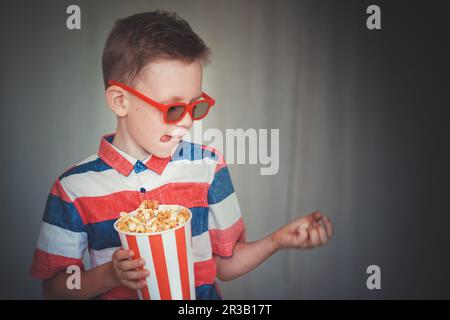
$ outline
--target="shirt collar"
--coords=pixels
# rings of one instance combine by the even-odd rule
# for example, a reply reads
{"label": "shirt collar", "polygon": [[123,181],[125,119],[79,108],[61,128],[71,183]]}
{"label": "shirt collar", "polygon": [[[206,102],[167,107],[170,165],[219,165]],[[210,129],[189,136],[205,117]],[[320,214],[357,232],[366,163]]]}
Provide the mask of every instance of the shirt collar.
{"label": "shirt collar", "polygon": [[171,159],[171,156],[166,158],[161,158],[151,155],[142,162],[127,154],[123,151],[112,145],[114,134],[110,134],[102,137],[98,153],[99,157],[107,164],[125,176],[129,176],[133,169],[137,172],[143,171],[142,169],[142,165],[151,170],[161,175],[163,171]]}
{"label": "shirt collar", "polygon": [[136,164],[136,162],[140,161],[143,163],[145,163],[150,159],[151,155],[149,155],[146,159],[141,161],[141,160],[136,159],[131,155],[127,153],[126,152],[121,150],[115,146],[111,143],[110,145],[119,153],[132,164]]}

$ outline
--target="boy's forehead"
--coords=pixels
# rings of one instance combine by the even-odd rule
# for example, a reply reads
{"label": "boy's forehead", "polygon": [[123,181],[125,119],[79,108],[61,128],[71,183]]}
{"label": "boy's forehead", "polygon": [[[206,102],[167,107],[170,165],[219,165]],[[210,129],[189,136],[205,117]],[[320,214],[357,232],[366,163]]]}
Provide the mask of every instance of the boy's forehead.
{"label": "boy's forehead", "polygon": [[202,66],[200,62],[196,62],[188,63],[176,60],[159,60],[148,64],[141,70],[135,81],[136,87],[150,94],[162,102],[182,101],[185,100],[189,101],[195,98],[200,98],[202,93]]}
{"label": "boy's forehead", "polygon": [[148,79],[166,77],[174,76],[178,77],[183,76],[201,76],[203,67],[201,62],[199,61],[188,62],[180,60],[174,59],[158,59],[149,63],[143,67],[139,73],[143,78]]}

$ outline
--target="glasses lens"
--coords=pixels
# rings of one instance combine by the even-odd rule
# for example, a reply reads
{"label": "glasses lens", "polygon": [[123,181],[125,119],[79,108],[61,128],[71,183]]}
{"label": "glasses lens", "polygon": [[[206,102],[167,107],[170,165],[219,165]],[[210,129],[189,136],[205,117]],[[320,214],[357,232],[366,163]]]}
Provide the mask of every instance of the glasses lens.
{"label": "glasses lens", "polygon": [[173,106],[168,109],[167,114],[167,120],[171,122],[177,121],[180,120],[180,119],[184,112],[185,108],[185,106],[181,105],[177,106]]}
{"label": "glasses lens", "polygon": [[198,119],[204,116],[208,112],[209,108],[209,103],[205,101],[203,102],[201,102],[195,105],[193,111],[193,117],[194,119]]}

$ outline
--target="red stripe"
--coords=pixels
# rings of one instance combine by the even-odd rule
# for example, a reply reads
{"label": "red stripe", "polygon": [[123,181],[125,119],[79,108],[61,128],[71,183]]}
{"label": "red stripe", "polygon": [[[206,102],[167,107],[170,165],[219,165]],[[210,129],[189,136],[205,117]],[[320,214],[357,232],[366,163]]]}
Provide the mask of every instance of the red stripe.
{"label": "red stripe", "polygon": [[108,291],[101,295],[101,298],[105,300],[125,300],[125,299],[129,300],[133,299],[134,300],[138,299],[137,292],[136,290],[125,287],[121,286],[123,287],[117,287],[109,291]]}
{"label": "red stripe", "polygon": [[129,212],[135,210],[141,203],[144,199],[157,200],[162,204],[175,204],[187,207],[208,207],[207,199],[208,183],[184,182],[177,182],[175,183],[170,183],[146,192],[144,196],[138,191],[122,191],[103,196],[91,197],[80,197],[74,200],[74,204],[85,224],[91,223],[95,223],[119,218],[120,212]]}
{"label": "red stripe", "polygon": [[245,241],[245,226],[242,217],[230,227],[226,229],[222,230],[214,229],[209,230],[210,238],[211,238],[212,252],[217,255],[227,257],[232,256],[235,245],[237,241]]}
{"label": "red stripe", "polygon": [[113,193],[105,196],[89,197],[80,197],[74,200],[74,204],[85,224],[101,222],[107,220],[116,219],[120,216],[120,212],[129,212],[135,210],[141,202],[140,200],[138,191],[120,191],[122,192]]}
{"label": "red stripe", "polygon": [[171,295],[166,262],[164,249],[163,244],[162,237],[159,233],[158,235],[153,235],[148,237],[150,243],[152,254],[158,286],[161,300],[171,300]]}
{"label": "red stripe", "polygon": [[[134,236],[126,235],[127,242],[130,250],[132,250],[134,253],[134,259],[140,259],[141,257],[139,249],[137,243],[136,236]],[[142,289],[141,288],[141,293],[144,300],[151,300],[150,297],[148,286]],[[142,270],[142,268],[139,269]]]}
{"label": "red stripe", "polygon": [[202,286],[200,285],[206,284],[210,284],[214,283],[216,276],[216,265],[215,261],[212,257],[211,259],[199,262],[195,262],[194,265],[194,271],[195,287]]}
{"label": "red stripe", "polygon": [[53,254],[46,252],[36,248],[33,259],[30,272],[32,277],[43,280],[52,278],[56,275],[61,272],[65,272],[68,266],[73,265],[78,265],[82,271],[85,268],[81,259],[71,258]]}
{"label": "red stripe", "polygon": [[71,200],[65,191],[59,179],[57,180],[56,180],[51,189],[50,194],[60,197],[63,201],[69,202],[73,202]]}
{"label": "red stripe", "polygon": [[183,300],[191,300],[190,293],[188,266],[187,247],[185,235],[185,227],[176,230],[175,232],[177,249],[179,265],[180,272],[180,276],[182,288]]}

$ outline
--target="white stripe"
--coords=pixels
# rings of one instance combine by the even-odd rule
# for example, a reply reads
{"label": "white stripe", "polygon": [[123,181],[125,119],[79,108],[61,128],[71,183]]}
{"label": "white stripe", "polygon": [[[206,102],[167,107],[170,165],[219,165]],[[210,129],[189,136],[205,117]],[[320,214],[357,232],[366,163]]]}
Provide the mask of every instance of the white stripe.
{"label": "white stripe", "polygon": [[90,196],[98,196],[110,194],[118,191],[133,190],[137,189],[126,185],[124,178],[129,179],[120,175],[120,173],[114,170],[106,170],[101,172],[89,171],[84,173],[74,174],[62,179],[61,183],[66,191],[71,201],[74,201],[77,197]]}
{"label": "white stripe", "polygon": [[[164,174],[160,175],[151,170],[146,170],[139,174],[139,178],[147,184],[149,190],[153,189],[170,182],[201,182],[211,184],[213,175],[215,168],[215,164],[206,162],[202,160],[188,161],[178,160],[180,161],[169,162],[164,170]],[[176,164],[182,162],[184,164]]]}
{"label": "white stripe", "polygon": [[202,234],[192,237],[193,255],[193,261],[195,262],[199,262],[209,260],[212,258],[212,253],[211,255],[212,250],[210,237],[209,232],[203,232]]}
{"label": "white stripe", "polygon": [[[123,249],[128,250],[129,250],[129,246],[126,235],[119,233],[119,237],[121,241],[122,247]],[[139,300],[142,300],[142,295],[140,291],[141,290],[136,290],[138,295]]]}
{"label": "white stripe", "polygon": [[142,290],[136,290],[138,295],[138,299],[141,300],[143,300]]}
{"label": "white stripe", "polygon": [[176,160],[172,162],[170,162],[170,164],[175,165],[188,165],[192,164],[199,165],[215,166],[218,161],[212,158],[206,157],[204,157],[206,158],[193,160],[185,159]]}
{"label": "white stripe", "polygon": [[87,233],[83,232],[75,232],[44,222],[42,222],[39,236],[37,244],[37,248],[48,253],[76,259],[80,259],[83,257],[88,244]]}
{"label": "white stripe", "polygon": [[[193,243],[191,229],[191,223],[187,223],[185,229],[185,234],[187,247],[188,267],[189,280],[190,290],[191,300],[195,300],[196,299],[195,290],[195,282],[193,264],[193,251],[192,247]],[[204,232],[207,233],[209,238],[209,232]]]}
{"label": "white stripe", "polygon": [[208,228],[209,230],[214,229],[223,230],[228,228],[238,221],[241,216],[241,211],[237,197],[234,192],[218,203],[209,205]]}
{"label": "white stripe", "polygon": [[[162,176],[151,170],[146,170],[138,174],[133,171],[127,178],[115,170],[107,170],[99,172],[92,171],[71,175],[62,179],[61,183],[72,201],[77,197],[86,197],[103,196],[126,190],[135,191],[142,187],[146,188],[148,191],[159,187],[168,183],[177,182],[198,182],[211,184],[214,176],[215,162],[201,160],[189,161],[179,160],[179,161],[169,162],[166,167]],[[175,164],[179,162],[184,164]]]}
{"label": "white stripe", "polygon": [[177,249],[175,233],[173,230],[173,232],[163,233],[162,235],[162,239],[164,250],[167,271],[170,289],[171,295],[172,300],[183,300],[181,281]]}
{"label": "white stripe", "polygon": [[109,248],[100,250],[95,250],[91,249],[90,252],[90,260],[92,267],[94,267],[102,265],[111,261],[112,260],[112,256],[115,251],[121,247],[111,247],[113,248]]}
{"label": "white stripe", "polygon": [[[119,236],[123,249],[128,250],[129,250],[129,246],[126,235],[121,233],[119,233]],[[136,290],[138,295],[138,297],[141,301],[142,299],[142,295],[140,291],[141,290]]]}
{"label": "white stripe", "polygon": [[156,272],[154,267],[151,249],[148,236],[137,236],[137,243],[141,257],[146,261],[144,268],[150,271],[150,275],[146,278],[151,300],[159,300],[161,299],[159,291],[158,284],[156,278]]}
{"label": "white stripe", "polygon": [[129,250],[129,247],[126,236],[125,234],[119,233],[119,236],[123,249],[128,250]]}

